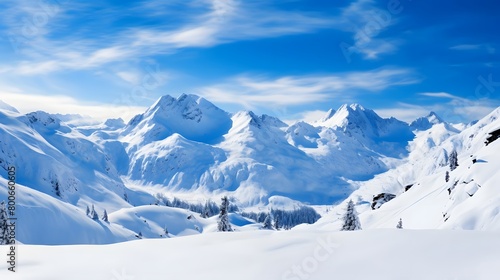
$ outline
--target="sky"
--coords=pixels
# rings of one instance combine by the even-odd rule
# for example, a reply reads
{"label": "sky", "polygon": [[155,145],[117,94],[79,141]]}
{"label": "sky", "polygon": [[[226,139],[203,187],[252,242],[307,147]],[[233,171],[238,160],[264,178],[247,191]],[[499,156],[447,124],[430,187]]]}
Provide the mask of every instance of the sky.
{"label": "sky", "polygon": [[448,122],[468,122],[482,117],[500,105],[500,31],[500,3],[492,0],[465,1],[459,0],[432,1],[428,0],[282,0],[268,1],[208,0],[90,1],[68,0],[1,0],[0,8],[0,99],[25,113],[38,110],[56,113],[89,115],[100,119],[121,117],[126,121],[152,104],[162,95],[178,96],[184,93],[200,95],[226,111],[251,110],[259,114],[270,114],[286,121],[319,119],[331,108],[336,109],[346,103],[358,103],[386,117],[394,116],[407,122],[434,111]]}

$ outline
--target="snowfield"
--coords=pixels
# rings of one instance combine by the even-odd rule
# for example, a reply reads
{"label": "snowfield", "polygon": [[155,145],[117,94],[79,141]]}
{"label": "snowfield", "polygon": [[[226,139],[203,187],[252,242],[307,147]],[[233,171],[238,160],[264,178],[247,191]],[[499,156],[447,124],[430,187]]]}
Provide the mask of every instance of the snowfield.
{"label": "snowfield", "polygon": [[[18,265],[16,273],[8,272],[4,260],[0,264],[0,279],[101,280],[135,280],[168,279],[190,280],[207,279],[269,280],[336,279],[453,280],[483,280],[497,279],[500,272],[500,239],[497,232],[437,230],[409,230],[386,229],[343,232],[324,230],[263,231],[206,234],[179,238],[140,240],[109,245],[86,245],[52,246],[18,245]],[[4,245],[0,250],[1,255],[5,256],[6,249]]]}

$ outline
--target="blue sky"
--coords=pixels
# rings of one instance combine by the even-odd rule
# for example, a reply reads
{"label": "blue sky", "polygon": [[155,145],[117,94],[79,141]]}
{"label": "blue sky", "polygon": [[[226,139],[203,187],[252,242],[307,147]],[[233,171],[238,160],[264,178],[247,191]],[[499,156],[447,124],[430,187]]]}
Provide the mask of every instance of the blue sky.
{"label": "blue sky", "polygon": [[245,109],[277,116],[283,120],[317,119],[330,108],[336,108],[345,103],[358,103],[375,110],[384,117],[393,116],[409,121],[433,110],[449,121],[470,121],[481,117],[500,105],[499,36],[499,19],[500,5],[494,1],[366,0],[349,1],[313,0],[240,1],[234,0],[102,1],[52,0],[3,0],[0,4],[0,99],[25,112],[40,109],[53,113],[82,113],[100,118],[122,117],[126,120],[150,105],[161,95],[199,94],[229,112]]}

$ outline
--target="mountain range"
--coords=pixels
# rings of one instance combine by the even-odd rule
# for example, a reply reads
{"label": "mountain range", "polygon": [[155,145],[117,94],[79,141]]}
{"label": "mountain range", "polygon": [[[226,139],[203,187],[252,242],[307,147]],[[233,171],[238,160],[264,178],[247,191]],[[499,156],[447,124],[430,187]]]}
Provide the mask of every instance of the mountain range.
{"label": "mountain range", "polygon": [[[214,218],[204,219],[198,215],[188,221],[183,217],[193,215],[188,210],[156,206],[161,199],[179,199],[194,204],[203,204],[207,201],[218,202],[221,196],[228,195],[232,203],[242,209],[263,209],[312,205],[323,217],[315,224],[335,227],[346,201],[351,199],[356,203],[362,222],[369,227],[390,227],[401,218],[412,228],[500,228],[500,197],[496,184],[500,149],[497,142],[486,146],[484,142],[489,133],[500,128],[500,108],[477,122],[468,125],[447,123],[433,112],[410,123],[391,118],[382,118],[377,113],[358,104],[344,105],[336,110],[330,109],[323,118],[311,123],[300,121],[289,124],[269,115],[258,115],[251,111],[228,113],[200,96],[184,94],[176,98],[167,95],[160,98],[149,108],[126,123],[119,119],[112,119],[100,124],[81,125],[80,117],[51,114],[40,111],[24,114],[0,101],[0,201],[7,198],[7,168],[16,165],[17,173],[19,215],[23,218],[18,237],[21,242],[37,244],[110,243],[134,239],[138,232],[147,237],[159,237],[167,225],[171,235],[185,235],[214,230]],[[100,213],[110,213],[108,223],[96,222],[86,216],[86,208],[92,206]],[[234,213],[231,222],[242,227],[255,227],[255,222]],[[449,171],[449,156],[452,150],[458,151],[459,168]],[[391,197],[372,210],[373,197],[381,194]],[[35,229],[49,225],[54,231],[41,233]],[[55,232],[73,232],[63,238]],[[448,171],[449,181],[444,180]]]}

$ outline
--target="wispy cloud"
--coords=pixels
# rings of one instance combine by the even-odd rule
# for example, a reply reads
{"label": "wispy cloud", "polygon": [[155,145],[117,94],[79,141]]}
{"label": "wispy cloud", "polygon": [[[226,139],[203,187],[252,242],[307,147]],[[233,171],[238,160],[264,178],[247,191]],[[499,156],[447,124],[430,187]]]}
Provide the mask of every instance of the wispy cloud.
{"label": "wispy cloud", "polygon": [[286,123],[290,125],[298,121],[303,121],[311,124],[317,121],[326,116],[327,112],[328,111],[318,110],[313,110],[311,111],[306,111],[295,114],[291,116],[290,115],[288,119],[282,120]]}
{"label": "wispy cloud", "polygon": [[375,110],[383,117],[394,117],[409,122],[426,115],[431,111],[435,112],[446,121],[453,122],[468,122],[479,119],[490,113],[500,105],[499,100],[490,99],[464,98],[445,92],[427,92],[425,93],[419,93],[420,96],[443,99],[450,99],[446,102],[434,102],[430,101],[428,105],[417,105],[405,103],[398,103],[391,107],[387,108],[381,108]]}
{"label": "wispy cloud", "polygon": [[275,78],[245,75],[239,76],[220,84],[204,87],[197,91],[208,99],[222,103],[238,104],[250,109],[257,107],[267,107],[303,105],[328,100],[345,98],[347,91],[350,98],[361,91],[378,92],[391,87],[411,84],[419,82],[408,69],[386,69],[382,68],[371,71],[361,72],[351,72],[313,76],[290,76]]}
{"label": "wispy cloud", "polygon": [[451,50],[455,50],[462,51],[486,50],[488,53],[493,54],[496,52],[496,49],[490,45],[486,44],[460,44],[462,45],[457,45],[450,47]]}
{"label": "wispy cloud", "polygon": [[459,97],[449,93],[445,92],[425,92],[424,93],[420,93],[418,94],[422,96],[433,97],[440,98],[457,99],[462,99],[463,101],[463,98]]}
{"label": "wispy cloud", "polygon": [[398,119],[409,123],[415,120],[420,117],[427,115],[432,109],[428,107],[415,105],[404,103],[399,103],[395,106],[390,108],[386,108],[374,109],[381,117],[387,118],[394,117]]}
{"label": "wispy cloud", "polygon": [[0,89],[0,99],[6,103],[14,107],[22,113],[27,113],[40,110],[50,113],[71,114],[79,114],[85,116],[91,116],[98,120],[104,120],[110,118],[118,118],[120,117],[127,121],[135,115],[144,112],[147,108],[133,105],[128,106],[119,104],[85,103],[81,101],[65,95],[55,95],[51,96],[45,95],[25,94],[14,88],[8,88],[6,89]]}
{"label": "wispy cloud", "polygon": [[396,14],[399,14],[403,9],[402,5],[398,5],[391,8],[383,9],[377,7],[375,1],[371,0],[357,0],[344,8],[338,22],[337,27],[341,30],[353,33],[353,37],[354,43],[350,43],[342,42],[341,47],[347,60],[350,61],[350,56],[354,53],[361,53],[365,59],[376,59],[383,54],[392,53],[397,50],[402,41],[392,38],[381,38],[380,34],[386,29],[397,23]]}
{"label": "wispy cloud", "polygon": [[[1,67],[7,71],[28,75],[46,73],[68,69],[89,69],[115,62],[161,54],[169,54],[174,53],[183,48],[204,48],[237,41],[276,37],[295,34],[308,33],[330,26],[333,21],[325,17],[296,12],[276,10],[260,2],[251,3],[233,0],[194,1],[199,5],[193,7],[189,3],[184,5],[192,9],[192,14],[180,24],[174,25],[166,19],[162,22],[153,26],[127,27],[108,35],[106,40],[92,38],[75,35],[56,39],[45,36],[49,31],[40,32],[36,37],[30,38],[32,42],[29,49],[25,51],[26,58],[15,65],[8,67]],[[18,9],[12,13],[18,14],[22,13],[26,5],[24,1],[22,5],[13,5]],[[121,11],[115,11],[118,17]],[[206,9],[199,9],[200,4]],[[43,25],[44,30],[49,25]]]}

